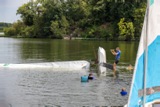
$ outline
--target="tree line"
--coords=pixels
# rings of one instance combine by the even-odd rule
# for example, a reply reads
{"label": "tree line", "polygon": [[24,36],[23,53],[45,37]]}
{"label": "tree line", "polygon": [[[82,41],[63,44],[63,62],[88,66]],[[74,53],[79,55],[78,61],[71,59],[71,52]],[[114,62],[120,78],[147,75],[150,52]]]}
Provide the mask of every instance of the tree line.
{"label": "tree line", "polygon": [[4,29],[5,35],[10,36],[14,36],[34,38],[58,38],[60,39],[64,37],[69,37],[92,38],[102,38],[108,40],[130,40],[139,39],[140,34],[143,23],[146,8],[146,4],[144,0],[135,0],[137,1],[129,0],[37,0],[35,1],[31,1],[23,5],[18,8],[17,13],[21,16],[21,20],[16,21],[18,22],[13,23],[11,27],[7,27]]}
{"label": "tree line", "polygon": [[0,22],[0,32],[3,32],[3,28],[6,27],[8,27],[12,25],[10,23]]}

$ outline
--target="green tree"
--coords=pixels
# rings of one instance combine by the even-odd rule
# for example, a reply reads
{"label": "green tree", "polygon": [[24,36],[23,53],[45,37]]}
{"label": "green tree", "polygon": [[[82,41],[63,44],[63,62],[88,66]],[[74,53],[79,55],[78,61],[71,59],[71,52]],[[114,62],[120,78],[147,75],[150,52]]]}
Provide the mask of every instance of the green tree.
{"label": "green tree", "polygon": [[18,14],[20,14],[22,19],[25,24],[29,26],[33,25],[33,21],[35,13],[33,8],[33,4],[31,2],[27,2],[29,3],[24,4],[20,7],[18,8],[17,13]]}
{"label": "green tree", "polygon": [[68,31],[69,24],[66,18],[64,17],[66,16],[62,16],[61,19],[62,20],[52,21],[51,28],[51,30],[53,34],[53,38],[61,38],[66,35],[67,35],[67,29]]}
{"label": "green tree", "polygon": [[58,21],[52,21],[51,28],[52,33],[53,31],[53,36],[51,37],[56,38],[62,38],[63,34],[60,29],[60,27]]}
{"label": "green tree", "polygon": [[92,19],[94,24],[100,24],[105,22],[106,20],[106,16],[107,18],[106,14],[107,10],[106,8],[106,4],[105,0],[90,0],[91,8],[92,15]]}
{"label": "green tree", "polygon": [[22,35],[23,29],[25,29],[26,26],[25,25],[22,21],[18,20],[17,22],[13,23],[11,27],[8,27],[4,28],[4,31],[5,35],[10,36],[11,36],[20,35],[18,36]]}
{"label": "green tree", "polygon": [[134,10],[134,15],[133,13],[134,19],[135,33],[135,37],[138,38],[140,37],[141,31],[143,25],[144,17],[146,9],[146,3],[143,3],[139,6],[141,7],[139,7]]}
{"label": "green tree", "polygon": [[132,22],[125,22],[125,20],[123,17],[118,24],[119,28],[119,36],[124,39],[126,40],[130,40],[134,39],[134,32],[135,30]]}
{"label": "green tree", "polygon": [[[22,37],[45,38],[49,37],[56,38],[61,38],[66,35],[71,35],[80,37],[80,36],[84,37],[97,38],[106,38],[106,39],[110,38],[115,39],[119,36],[119,38],[125,38],[126,40],[130,40],[134,38],[134,25],[135,27],[135,33],[136,37],[139,37],[140,29],[138,29],[142,27],[143,16],[145,9],[145,5],[143,0],[138,0],[134,2],[133,0],[119,0],[121,1],[115,0],[38,0],[29,2],[20,6],[17,12],[21,17],[22,21],[14,23],[10,28],[5,29],[6,34],[24,36]],[[120,23],[119,20],[122,18],[125,18],[125,21]],[[120,27],[125,25],[125,31]]]}

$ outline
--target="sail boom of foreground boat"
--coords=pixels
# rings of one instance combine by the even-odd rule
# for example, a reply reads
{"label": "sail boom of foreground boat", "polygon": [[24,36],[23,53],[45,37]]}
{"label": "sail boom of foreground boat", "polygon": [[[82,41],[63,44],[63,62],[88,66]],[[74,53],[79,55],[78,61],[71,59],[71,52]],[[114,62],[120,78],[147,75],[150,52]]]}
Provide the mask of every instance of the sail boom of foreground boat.
{"label": "sail boom of foreground boat", "polygon": [[148,107],[155,107],[155,105],[159,105],[160,107],[160,70],[159,65],[160,67],[160,60],[159,62],[160,56],[160,11],[160,0],[149,0],[148,2],[147,9],[145,17],[139,45],[136,61],[134,72],[132,80],[131,91],[130,89],[130,94],[127,106],[130,107],[139,107],[143,106]]}

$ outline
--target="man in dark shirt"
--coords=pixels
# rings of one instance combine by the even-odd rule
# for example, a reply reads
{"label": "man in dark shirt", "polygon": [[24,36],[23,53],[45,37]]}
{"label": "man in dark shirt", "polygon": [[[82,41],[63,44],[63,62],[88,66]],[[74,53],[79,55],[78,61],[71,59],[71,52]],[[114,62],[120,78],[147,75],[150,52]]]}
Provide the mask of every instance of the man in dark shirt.
{"label": "man in dark shirt", "polygon": [[115,60],[113,64],[114,79],[116,76],[116,66],[118,63],[120,59],[121,52],[118,46],[116,49],[116,51],[113,49],[111,49],[111,53],[115,56]]}

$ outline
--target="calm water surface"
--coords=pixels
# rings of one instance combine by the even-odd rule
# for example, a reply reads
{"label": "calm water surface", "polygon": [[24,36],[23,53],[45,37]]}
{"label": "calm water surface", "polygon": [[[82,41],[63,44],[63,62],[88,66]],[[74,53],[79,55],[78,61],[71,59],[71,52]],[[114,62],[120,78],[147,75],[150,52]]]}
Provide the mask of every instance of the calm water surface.
{"label": "calm water surface", "polygon": [[122,87],[126,87],[129,92],[129,90],[131,79],[131,71],[126,71],[124,68],[130,64],[134,65],[138,44],[138,42],[119,42],[93,41],[72,40],[74,41],[63,40],[35,39],[24,39],[4,38],[0,38],[0,63],[22,63],[45,62],[61,61],[74,60],[86,60],[90,61],[96,59],[97,50],[99,46],[103,47],[106,51],[107,56],[107,60],[109,63],[113,63],[114,59],[109,50],[118,46],[121,48],[122,53],[120,62],[118,68],[120,72],[119,79],[118,81],[114,81],[110,71],[107,77],[99,77],[96,72],[97,71],[95,67],[91,69],[96,79],[87,83],[80,83],[80,77],[85,74],[90,73],[87,71],[57,71],[50,69],[29,69],[16,69],[0,68],[0,101],[5,101],[13,107],[71,107],[94,106],[121,106],[127,103],[128,96],[121,97],[119,93]]}

